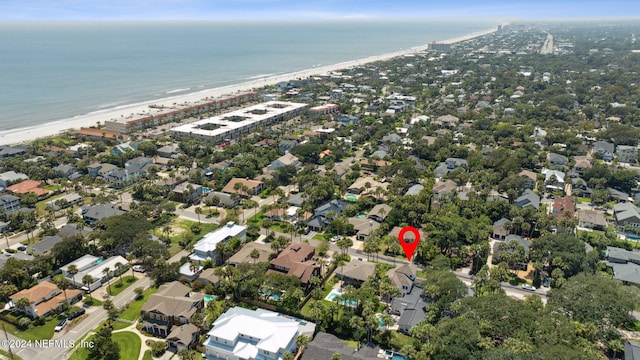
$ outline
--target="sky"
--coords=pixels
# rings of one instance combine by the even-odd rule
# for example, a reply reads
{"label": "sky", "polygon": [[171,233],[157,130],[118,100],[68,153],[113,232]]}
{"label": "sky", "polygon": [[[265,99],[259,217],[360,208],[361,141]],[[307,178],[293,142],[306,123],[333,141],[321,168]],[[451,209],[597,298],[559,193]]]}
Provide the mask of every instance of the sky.
{"label": "sky", "polygon": [[448,18],[480,17],[512,19],[571,19],[625,17],[640,17],[640,6],[636,0],[460,0],[454,2],[426,0],[397,0],[393,1],[371,0],[0,0],[0,21],[13,20],[38,20],[47,21],[70,20],[305,20],[309,19]]}

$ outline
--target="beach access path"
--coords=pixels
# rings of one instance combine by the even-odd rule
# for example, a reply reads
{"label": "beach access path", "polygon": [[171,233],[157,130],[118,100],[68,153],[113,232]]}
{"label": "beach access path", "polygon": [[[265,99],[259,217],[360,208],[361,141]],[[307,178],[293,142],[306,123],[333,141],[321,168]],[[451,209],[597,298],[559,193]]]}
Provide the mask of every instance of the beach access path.
{"label": "beach access path", "polygon": [[[30,127],[19,128],[0,132],[0,145],[6,145],[24,143],[40,138],[57,135],[63,132],[84,127],[94,126],[98,123],[103,124],[107,120],[116,119],[133,114],[143,114],[149,110],[149,105],[170,107],[174,104],[193,103],[205,99],[211,100],[229,95],[233,95],[290,80],[322,75],[339,70],[417,53],[426,50],[428,45],[422,45],[400,51],[309,69],[278,75],[259,78],[233,85],[203,90],[198,92],[180,95],[128,105],[119,106],[115,108],[96,111],[87,114]],[[493,29],[478,32],[452,39],[440,41],[451,44],[468,40],[498,31]]]}

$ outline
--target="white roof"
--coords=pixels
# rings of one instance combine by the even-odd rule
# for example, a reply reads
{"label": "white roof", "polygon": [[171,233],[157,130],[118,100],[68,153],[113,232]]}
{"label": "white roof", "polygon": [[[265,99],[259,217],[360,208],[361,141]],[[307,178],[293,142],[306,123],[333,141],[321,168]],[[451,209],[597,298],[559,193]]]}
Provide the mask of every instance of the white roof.
{"label": "white roof", "polygon": [[95,264],[96,262],[99,258],[95,256],[88,254],[85,255],[77,259],[62,267],[61,268],[62,271],[67,272],[69,266],[73,264],[74,265],[80,270],[92,264]]}
{"label": "white roof", "polygon": [[[208,333],[209,336],[218,337],[235,343],[234,350],[234,354],[243,358],[255,358],[259,350],[268,351],[274,353],[286,350],[298,334],[299,327],[299,323],[292,319],[277,313],[263,309],[251,310],[238,307],[234,307],[222,315],[213,323],[212,328]],[[241,334],[259,341],[254,345],[248,341],[243,341]]]}
{"label": "white roof", "polygon": [[215,250],[217,244],[230,238],[237,236],[246,230],[246,226],[238,225],[232,222],[225,224],[225,226],[207,234],[200,240],[195,244],[194,249],[203,252],[209,252]]}
{"label": "white roof", "polygon": [[[244,128],[252,124],[257,123],[306,107],[307,104],[289,102],[271,101],[265,103],[259,104],[234,111],[173,128],[171,131],[213,137],[223,135],[238,129]],[[207,130],[199,127],[204,125],[214,125],[219,126],[212,130]],[[233,117],[238,117],[243,120],[237,121],[228,120]]]}
{"label": "white roof", "polygon": [[95,266],[88,269],[87,270],[76,275],[76,279],[82,279],[86,274],[91,275],[94,280],[100,279],[104,277],[103,269],[109,267],[110,271],[112,272],[116,270],[115,264],[119,262],[123,265],[128,264],[127,260],[121,256],[113,256],[101,262]]}
{"label": "white roof", "polygon": [[[191,269],[190,263],[189,262],[185,262],[179,269],[179,274],[186,276],[193,276],[197,273],[194,273]],[[204,267],[200,266],[198,267],[198,271],[202,270],[203,268]]]}

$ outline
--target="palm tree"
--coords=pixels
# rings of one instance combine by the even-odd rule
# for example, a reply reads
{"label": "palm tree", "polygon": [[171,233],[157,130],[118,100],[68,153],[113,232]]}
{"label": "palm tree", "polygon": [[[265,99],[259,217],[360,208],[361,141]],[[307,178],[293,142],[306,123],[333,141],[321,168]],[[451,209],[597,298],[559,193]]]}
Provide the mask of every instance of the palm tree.
{"label": "palm tree", "polygon": [[20,297],[15,303],[16,308],[17,308],[23,311],[24,312],[26,312],[26,310],[31,304],[29,299],[25,297]]}
{"label": "palm tree", "polygon": [[133,268],[132,263],[136,260],[136,256],[134,254],[130,253],[126,258],[128,262],[130,267],[131,267],[132,275],[130,276],[135,277]]}
{"label": "palm tree", "polygon": [[83,276],[82,281],[87,287],[88,291],[91,301],[93,301],[93,299],[91,293],[90,285],[94,282],[94,280],[92,276],[88,274],[87,274]]}
{"label": "palm tree", "polygon": [[72,264],[68,266],[67,272],[72,275],[73,285],[75,287],[76,287],[75,282],[75,276],[79,271],[76,265],[74,264]]}
{"label": "palm tree", "polygon": [[197,215],[198,219],[198,220],[199,225],[201,223],[200,218],[201,213],[202,215],[202,208],[200,207],[196,207],[195,210],[194,210]]}
{"label": "palm tree", "polygon": [[110,273],[111,269],[109,267],[105,267],[102,272],[104,273],[107,278],[108,289],[109,293],[111,293],[110,282]]}
{"label": "palm tree", "polygon": [[250,256],[254,261],[253,261],[255,265],[256,260],[260,257],[260,252],[256,249],[255,248],[251,251]]}
{"label": "palm tree", "polygon": [[52,280],[56,286],[62,290],[63,290],[64,295],[65,299],[65,306],[68,306],[69,302],[67,297],[66,290],[69,288],[70,284],[69,280],[64,277],[64,276],[60,274],[53,277]]}
{"label": "palm tree", "polygon": [[119,272],[120,285],[122,285],[122,272],[121,274],[120,270],[123,265],[122,263],[118,262],[115,264],[116,270],[115,270],[118,274]]}
{"label": "palm tree", "polygon": [[189,265],[189,267],[190,271],[194,273],[194,277],[195,277],[195,273],[196,275],[200,268],[200,265],[196,262],[191,262]]}

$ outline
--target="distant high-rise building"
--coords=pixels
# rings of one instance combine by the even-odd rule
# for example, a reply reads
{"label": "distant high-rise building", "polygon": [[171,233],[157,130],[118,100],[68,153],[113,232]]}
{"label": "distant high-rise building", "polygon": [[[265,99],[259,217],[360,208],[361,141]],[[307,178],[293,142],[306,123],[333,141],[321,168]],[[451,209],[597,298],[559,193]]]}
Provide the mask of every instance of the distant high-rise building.
{"label": "distant high-rise building", "polygon": [[439,43],[436,43],[435,41],[429,44],[428,45],[428,50],[433,51],[443,52],[447,52],[451,51],[452,44]]}
{"label": "distant high-rise building", "polygon": [[503,28],[502,25],[498,25],[497,31],[500,32],[502,29]]}

